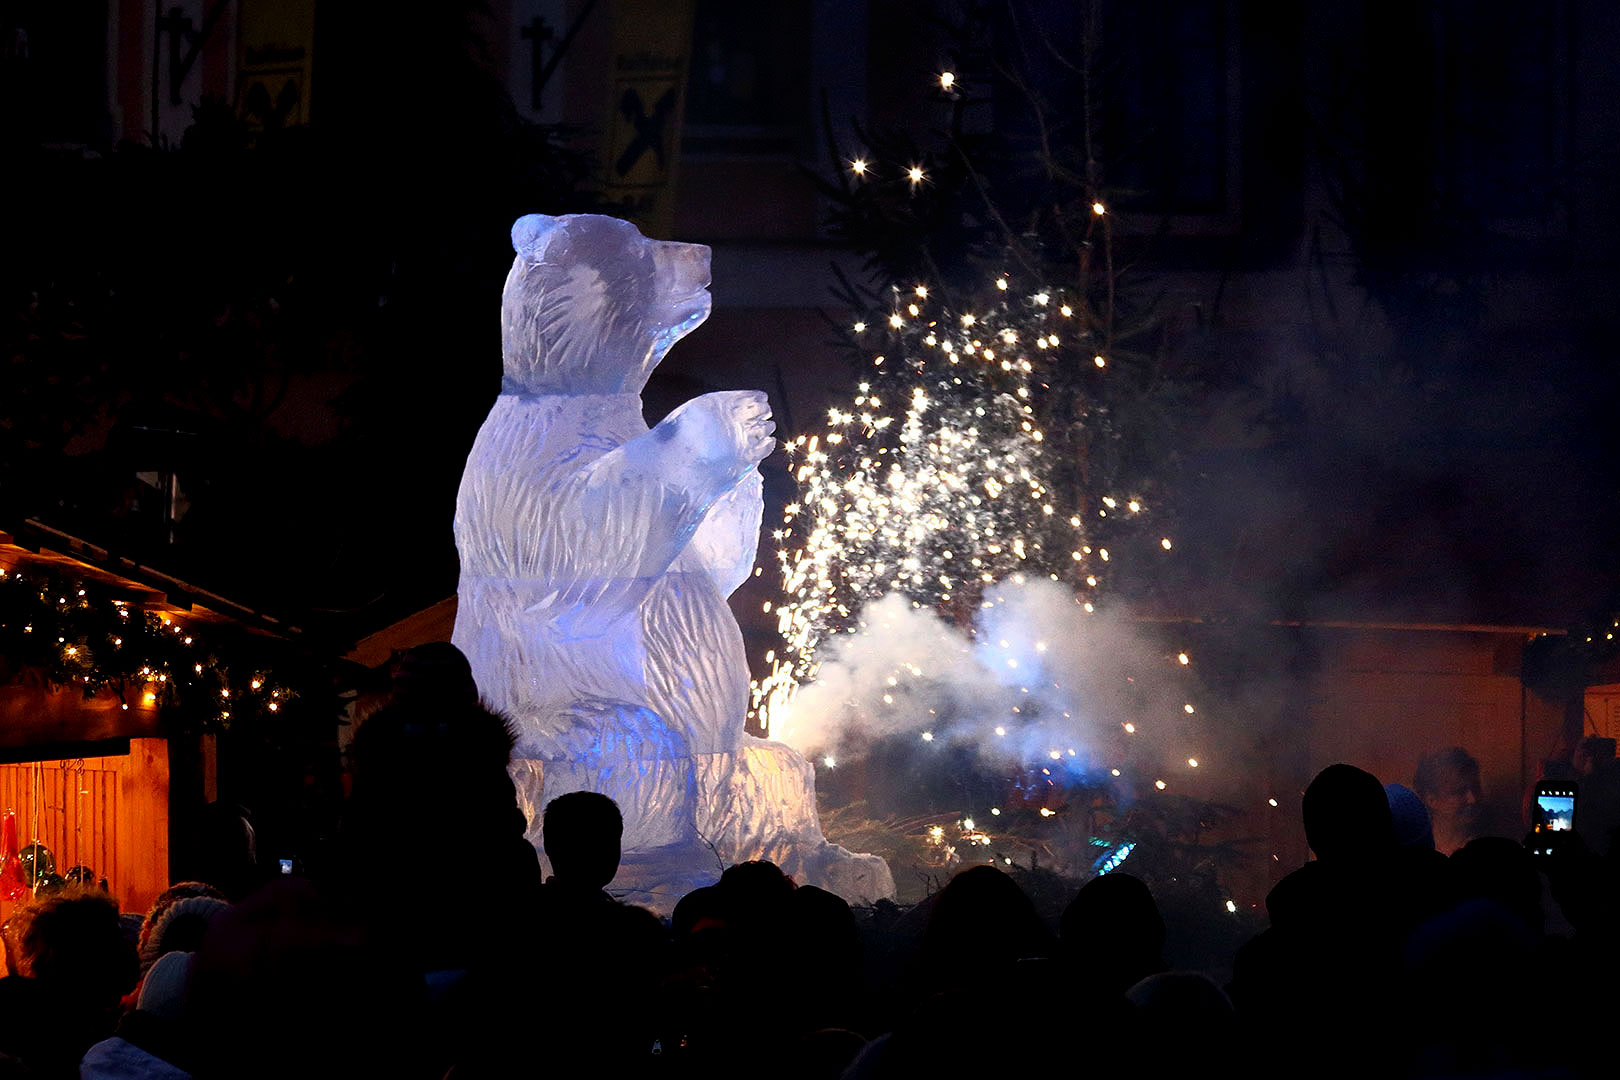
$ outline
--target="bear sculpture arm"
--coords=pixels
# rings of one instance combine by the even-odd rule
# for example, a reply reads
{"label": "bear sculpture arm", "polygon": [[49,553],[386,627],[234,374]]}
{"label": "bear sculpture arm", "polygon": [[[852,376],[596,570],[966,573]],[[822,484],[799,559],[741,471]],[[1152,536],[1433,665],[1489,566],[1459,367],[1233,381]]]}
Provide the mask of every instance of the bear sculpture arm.
{"label": "bear sculpture arm", "polygon": [[544,541],[532,551],[524,576],[539,586],[527,610],[557,624],[570,636],[600,632],[637,607],[653,582],[673,566],[715,503],[756,472],[753,466],[775,447],[768,403],[762,393],[743,391],[708,394],[683,404],[655,427],[600,456],[554,489],[528,493],[515,543]]}
{"label": "bear sculpture arm", "polygon": [[756,469],[745,473],[742,481],[714,502],[699,525],[687,549],[693,563],[708,573],[723,596],[732,594],[752,573],[757,552],[764,507],[762,477]]}

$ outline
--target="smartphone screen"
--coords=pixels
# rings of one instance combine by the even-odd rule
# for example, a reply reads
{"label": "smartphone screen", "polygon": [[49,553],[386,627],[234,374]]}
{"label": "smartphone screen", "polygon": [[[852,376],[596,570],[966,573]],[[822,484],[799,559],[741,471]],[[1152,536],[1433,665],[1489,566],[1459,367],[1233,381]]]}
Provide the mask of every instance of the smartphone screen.
{"label": "smartphone screen", "polygon": [[1575,798],[1573,793],[1547,792],[1538,792],[1536,798],[1539,814],[1539,828],[1549,831],[1566,831],[1572,829],[1573,825]]}
{"label": "smartphone screen", "polygon": [[1530,836],[1525,839],[1532,856],[1551,856],[1564,837],[1555,837],[1547,834],[1564,834],[1573,832],[1577,791],[1576,784],[1569,782],[1541,781],[1535,787]]}
{"label": "smartphone screen", "polygon": [[283,874],[291,874],[293,871],[293,859],[279,859],[280,871]]}

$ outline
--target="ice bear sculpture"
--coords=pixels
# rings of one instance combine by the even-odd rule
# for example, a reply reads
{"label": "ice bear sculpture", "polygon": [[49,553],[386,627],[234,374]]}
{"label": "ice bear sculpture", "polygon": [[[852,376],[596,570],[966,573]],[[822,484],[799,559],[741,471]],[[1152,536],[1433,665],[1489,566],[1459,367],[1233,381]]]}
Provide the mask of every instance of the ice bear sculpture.
{"label": "ice bear sculpture", "polygon": [[744,734],[748,672],[741,633],[725,599],[753,570],[763,506],[758,465],[775,447],[767,398],[758,391],[709,393],[683,404],[649,431],[643,420],[639,392],[668,349],[710,314],[708,247],[648,240],[628,223],[605,216],[519,218],[511,233],[516,256],[504,289],[502,314],[503,390],[476,437],[458,492],[454,530],[461,561],[454,643],[467,655],[486,701],[514,719],[519,733],[512,771],[537,844],[544,803],[569,790],[591,789],[613,796],[625,815],[624,858],[614,890],[661,910],[732,862],[766,857],[802,881],[862,901],[893,893],[884,861],[830,845],[819,832],[810,765],[792,749]]}

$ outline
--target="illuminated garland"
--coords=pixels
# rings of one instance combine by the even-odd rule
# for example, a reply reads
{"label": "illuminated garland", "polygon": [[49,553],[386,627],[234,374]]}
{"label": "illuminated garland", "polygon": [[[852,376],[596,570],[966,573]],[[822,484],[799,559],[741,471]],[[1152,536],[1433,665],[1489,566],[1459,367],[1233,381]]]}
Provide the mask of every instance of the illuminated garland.
{"label": "illuminated garland", "polygon": [[1568,645],[1592,664],[1599,664],[1614,660],[1620,653],[1620,610],[1603,617],[1585,622],[1572,628],[1567,638]]}
{"label": "illuminated garland", "polygon": [[300,701],[320,696],[308,675],[281,641],[263,636],[228,642],[180,613],[146,611],[130,601],[113,598],[94,582],[77,581],[36,568],[0,569],[0,656],[15,678],[19,671],[35,672],[52,686],[79,688],[87,699],[107,692],[123,701],[123,707],[154,707],[172,711],[200,730],[225,730],[246,720],[275,718]]}
{"label": "illuminated garland", "polygon": [[1604,670],[1620,656],[1620,611],[1574,625],[1564,634],[1541,633],[1526,644],[1522,658],[1521,681],[1548,702],[1565,702],[1584,693],[1587,687],[1608,678]]}

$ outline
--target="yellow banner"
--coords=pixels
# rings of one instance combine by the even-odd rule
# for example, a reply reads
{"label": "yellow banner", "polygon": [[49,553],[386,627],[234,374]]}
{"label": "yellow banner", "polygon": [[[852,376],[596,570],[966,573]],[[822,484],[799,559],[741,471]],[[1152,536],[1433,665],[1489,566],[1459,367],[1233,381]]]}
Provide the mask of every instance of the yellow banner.
{"label": "yellow banner", "polygon": [[309,117],[315,10],[315,0],[239,0],[239,61],[237,83],[237,111],[252,130],[259,131],[306,124]]}
{"label": "yellow banner", "polygon": [[608,115],[601,182],[605,198],[650,236],[668,239],[673,226],[673,205],[680,134],[693,27],[693,0],[614,0]]}

